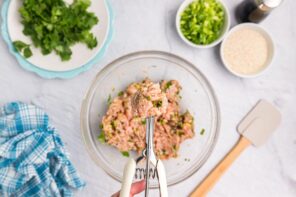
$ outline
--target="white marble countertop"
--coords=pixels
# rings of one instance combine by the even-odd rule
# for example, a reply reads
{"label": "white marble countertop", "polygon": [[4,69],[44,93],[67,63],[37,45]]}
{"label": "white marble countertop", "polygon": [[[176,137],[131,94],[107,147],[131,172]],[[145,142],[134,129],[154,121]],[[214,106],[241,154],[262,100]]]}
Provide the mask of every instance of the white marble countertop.
{"label": "white marble countertop", "polygon": [[[89,71],[73,79],[67,80],[45,80],[34,74],[23,70],[9,53],[2,39],[0,41],[0,104],[16,100],[33,103],[45,109],[60,132],[72,156],[72,160],[83,178],[87,181],[87,187],[75,195],[94,197],[109,196],[120,188],[120,184],[112,179],[99,167],[95,165],[88,155],[81,139],[79,121],[80,105],[85,93],[96,73],[108,63],[118,57],[128,53],[140,50],[161,50],[171,52],[181,56],[194,63],[208,78],[215,90],[221,107],[222,121],[220,135],[214,151],[204,166],[196,173],[185,181],[169,188],[169,196],[179,197],[188,195],[199,182],[230,149],[235,144],[239,137],[236,131],[236,126],[239,121],[254,104],[261,98],[267,99],[279,108],[282,113],[283,119],[281,126],[268,142],[260,148],[248,148],[239,158],[222,178],[209,194],[210,197],[226,197],[230,196],[249,197],[292,197],[296,196],[296,56],[296,22],[296,1],[287,0],[261,24],[272,34],[276,47],[276,55],[271,69],[259,78],[245,80],[232,76],[223,68],[218,55],[218,47],[211,49],[201,50],[190,48],[181,41],[176,32],[174,22],[176,11],[182,0],[157,0],[110,0],[115,14],[115,32],[113,40],[104,58]],[[234,8],[241,1],[229,0],[225,1],[232,15],[232,26],[236,24],[234,17]],[[0,0],[1,5],[4,0]]]}

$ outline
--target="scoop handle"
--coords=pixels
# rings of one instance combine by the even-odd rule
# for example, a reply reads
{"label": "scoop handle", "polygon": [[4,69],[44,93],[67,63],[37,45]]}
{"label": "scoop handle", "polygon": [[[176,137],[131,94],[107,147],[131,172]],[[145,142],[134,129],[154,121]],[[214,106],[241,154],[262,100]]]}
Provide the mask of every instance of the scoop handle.
{"label": "scoop handle", "polygon": [[251,144],[251,142],[247,139],[244,137],[242,135],[238,142],[232,149],[224,158],[210,173],[197,187],[190,195],[190,197],[203,197],[207,195],[207,194],[213,187],[219,179],[235,160],[241,154],[243,150]]}
{"label": "scoop handle", "polygon": [[136,167],[136,163],[134,159],[130,158],[126,164],[124,169],[122,185],[121,186],[120,197],[128,197],[130,196],[130,192],[133,179],[135,172]]}
{"label": "scoop handle", "polygon": [[158,178],[160,189],[160,196],[163,197],[168,197],[167,182],[166,178],[166,174],[164,166],[161,160],[158,160],[157,163],[157,170]]}

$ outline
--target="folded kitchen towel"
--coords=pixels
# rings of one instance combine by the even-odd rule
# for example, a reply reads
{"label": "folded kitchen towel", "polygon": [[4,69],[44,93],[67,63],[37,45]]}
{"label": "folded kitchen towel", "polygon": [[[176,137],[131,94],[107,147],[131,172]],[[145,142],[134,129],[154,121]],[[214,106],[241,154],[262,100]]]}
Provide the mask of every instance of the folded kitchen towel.
{"label": "folded kitchen towel", "polygon": [[47,114],[42,110],[33,105],[29,105],[19,102],[12,102],[0,108],[0,196],[17,197],[25,197],[30,196],[47,197],[72,196],[73,189],[81,189],[85,184],[79,177],[67,154],[62,141],[56,130],[49,125],[49,119]]}

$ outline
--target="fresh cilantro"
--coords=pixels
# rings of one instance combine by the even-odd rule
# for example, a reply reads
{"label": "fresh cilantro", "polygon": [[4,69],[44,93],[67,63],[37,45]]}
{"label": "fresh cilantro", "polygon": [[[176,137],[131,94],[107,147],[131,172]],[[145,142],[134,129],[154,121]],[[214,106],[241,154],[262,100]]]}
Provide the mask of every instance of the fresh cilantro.
{"label": "fresh cilantro", "polygon": [[149,101],[151,101],[151,96],[145,96],[145,98]]}
{"label": "fresh cilantro", "polygon": [[122,96],[124,93],[125,92],[121,91],[118,93],[118,96]]}
{"label": "fresh cilantro", "polygon": [[26,47],[29,46],[29,45],[21,41],[16,41],[14,42],[13,43],[13,44],[16,50],[20,52]]}
{"label": "fresh cilantro", "polygon": [[181,136],[185,134],[183,131],[177,130],[177,132],[176,132],[178,136]]}
{"label": "fresh cilantro", "polygon": [[167,82],[165,86],[165,90],[169,89],[172,85],[172,82],[170,81],[168,82]]}
{"label": "fresh cilantro", "polygon": [[111,105],[112,99],[111,95],[109,94],[107,101],[108,105]]}
{"label": "fresh cilantro", "polygon": [[145,125],[146,123],[146,119],[143,119],[141,122],[142,125]]}
{"label": "fresh cilantro", "polygon": [[153,101],[153,106],[158,108],[162,106],[162,100],[156,100],[158,101]]}
{"label": "fresh cilantro", "polygon": [[116,130],[116,123],[113,121],[111,121],[111,126],[113,130]]}
{"label": "fresh cilantro", "polygon": [[27,48],[24,48],[23,53],[24,57],[27,58],[31,57],[32,56],[32,52],[30,48],[29,47],[25,47]]}
{"label": "fresh cilantro", "polygon": [[25,43],[21,41],[14,41],[13,44],[14,48],[26,58],[28,58],[32,56],[32,52],[30,48],[30,45]]}
{"label": "fresh cilantro", "polygon": [[205,131],[205,129],[203,127],[200,132],[200,135],[204,135]]}
{"label": "fresh cilantro", "polygon": [[177,124],[177,128],[180,129],[184,128],[183,127],[183,123],[182,122],[178,122]]}
{"label": "fresh cilantro", "polygon": [[[20,7],[19,12],[21,16],[21,23],[24,25],[23,30],[24,35],[29,36],[31,39],[35,47],[40,48],[43,55],[46,55],[54,52],[59,55],[62,61],[67,61],[71,59],[72,53],[71,47],[78,42],[86,44],[89,49],[94,49],[97,45],[97,40],[91,30],[99,21],[95,14],[87,11],[87,10],[91,4],[91,0],[74,0],[72,4],[68,5],[62,0],[23,0],[23,5]],[[20,41],[15,41],[14,44],[15,48],[27,58],[32,56],[32,52],[27,44]]]}
{"label": "fresh cilantro", "polygon": [[177,153],[177,146],[175,144],[171,147],[173,148],[173,152],[176,153]]}

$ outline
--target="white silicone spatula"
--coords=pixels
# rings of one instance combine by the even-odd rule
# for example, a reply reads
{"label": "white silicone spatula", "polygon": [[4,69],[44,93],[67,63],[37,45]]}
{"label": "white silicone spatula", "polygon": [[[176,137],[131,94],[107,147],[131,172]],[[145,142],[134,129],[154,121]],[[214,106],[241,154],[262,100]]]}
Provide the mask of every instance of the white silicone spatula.
{"label": "white silicone spatula", "polygon": [[264,100],[260,100],[257,104],[246,116],[240,123],[237,128],[237,129],[241,136],[238,142],[219,164],[213,169],[210,173],[195,190],[191,193],[190,197],[202,197],[206,195],[219,179],[235,160],[245,148],[252,144],[257,147],[265,143],[268,138],[273,132],[277,128],[281,121],[281,116],[279,111],[272,105],[268,102]]}

